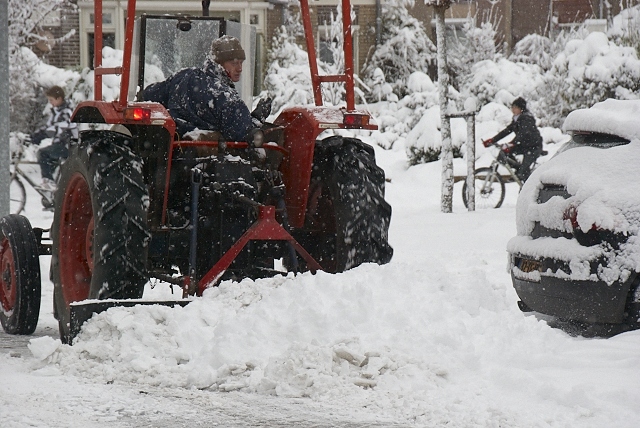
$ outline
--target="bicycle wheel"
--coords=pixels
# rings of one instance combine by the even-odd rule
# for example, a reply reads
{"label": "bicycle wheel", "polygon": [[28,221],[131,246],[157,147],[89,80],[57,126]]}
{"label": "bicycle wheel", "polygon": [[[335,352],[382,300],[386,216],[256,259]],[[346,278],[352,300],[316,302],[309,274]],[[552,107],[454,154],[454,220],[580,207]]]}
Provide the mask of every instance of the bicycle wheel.
{"label": "bicycle wheel", "polygon": [[10,214],[20,214],[23,210],[25,206],[26,202],[26,193],[25,188],[22,182],[16,176],[12,178],[10,185]]}
{"label": "bicycle wheel", "polygon": [[[475,205],[476,209],[499,208],[504,201],[505,193],[505,185],[501,176],[490,168],[480,168],[475,170]],[[463,185],[462,194],[464,204],[467,208],[467,185],[465,180]]]}

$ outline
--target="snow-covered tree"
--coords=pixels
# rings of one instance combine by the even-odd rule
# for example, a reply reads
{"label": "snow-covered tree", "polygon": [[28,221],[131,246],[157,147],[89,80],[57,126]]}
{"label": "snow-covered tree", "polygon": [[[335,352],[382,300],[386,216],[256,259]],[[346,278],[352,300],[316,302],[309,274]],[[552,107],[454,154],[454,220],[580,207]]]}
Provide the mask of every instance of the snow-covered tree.
{"label": "snow-covered tree", "polygon": [[639,57],[640,55],[640,5],[621,10],[623,11],[613,19],[607,33],[611,41],[612,41],[618,45],[627,46],[635,48]]}
{"label": "snow-covered tree", "polygon": [[546,71],[550,69],[552,65],[554,57],[553,51],[554,43],[550,38],[536,34],[529,34],[522,39],[515,45],[512,53],[510,59],[516,62],[520,62],[539,65],[542,70]]}
{"label": "snow-covered tree", "polygon": [[498,52],[496,45],[496,38],[497,32],[493,23],[488,21],[483,23],[477,28],[474,23],[470,18],[464,25],[461,32],[448,40],[448,67],[452,85],[458,89],[462,89],[466,82],[471,77],[471,67],[480,61],[496,59]]}
{"label": "snow-covered tree", "polygon": [[282,26],[272,40],[271,48],[268,54],[268,67],[264,82],[266,90],[266,95],[273,98],[272,113],[277,114],[285,107],[295,105],[303,105],[314,104],[307,52],[296,44],[292,28],[287,26]]}
{"label": "snow-covered tree", "polygon": [[[49,41],[43,36],[42,26],[47,15],[66,6],[73,7],[69,0],[9,0],[8,14],[9,18],[9,56],[11,129],[15,130],[28,131],[35,125],[32,118],[40,116],[35,113],[40,105],[37,101],[38,93],[38,86],[34,78],[34,70],[39,61],[29,49],[39,41]],[[61,42],[74,33],[72,32],[53,42],[57,43]]]}
{"label": "snow-covered tree", "polygon": [[[381,44],[377,46],[370,56],[362,72],[363,79],[367,86],[374,86],[379,75],[375,70],[380,68],[385,78],[386,82],[390,84],[397,97],[401,98],[408,94],[407,87],[407,80],[414,71],[428,72],[429,67],[435,65],[436,49],[433,43],[428,37],[423,24],[409,14],[407,7],[414,5],[414,0],[390,0],[382,3],[382,23]],[[368,100],[373,102],[377,101],[378,95],[370,95]]]}

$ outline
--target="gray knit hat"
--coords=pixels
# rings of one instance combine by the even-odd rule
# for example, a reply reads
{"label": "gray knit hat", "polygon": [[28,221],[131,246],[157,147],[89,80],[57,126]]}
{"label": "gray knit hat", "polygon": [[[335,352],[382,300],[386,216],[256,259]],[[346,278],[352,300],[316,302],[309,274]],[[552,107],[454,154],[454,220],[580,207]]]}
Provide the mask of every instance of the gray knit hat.
{"label": "gray knit hat", "polygon": [[238,39],[229,35],[225,35],[213,41],[211,48],[211,53],[215,61],[220,64],[232,60],[238,59],[245,60],[246,56],[244,51]]}

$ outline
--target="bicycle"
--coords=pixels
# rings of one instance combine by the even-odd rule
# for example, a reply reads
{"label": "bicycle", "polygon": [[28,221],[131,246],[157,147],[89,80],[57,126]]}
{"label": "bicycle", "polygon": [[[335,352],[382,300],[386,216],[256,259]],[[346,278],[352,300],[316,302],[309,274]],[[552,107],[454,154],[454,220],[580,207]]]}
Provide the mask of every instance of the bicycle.
{"label": "bicycle", "polygon": [[[22,165],[36,165],[37,162],[24,160],[24,143],[20,143],[13,147],[11,155],[11,168],[10,172],[11,176],[10,187],[10,213],[15,214],[20,214],[25,208],[27,196],[25,187],[22,180],[26,181],[42,198],[41,202],[45,210],[52,210],[54,206],[54,190],[44,188],[30,177],[28,173],[19,166]],[[56,183],[58,177],[59,165],[54,176]]]}
{"label": "bicycle", "polygon": [[[516,173],[521,164],[514,155],[507,152],[503,148],[499,144],[493,143],[492,145],[500,148],[490,166],[479,168],[474,171],[475,183],[475,209],[498,208],[502,205],[506,192],[505,183],[516,182],[521,190],[525,180],[521,179]],[[462,190],[462,196],[465,207],[468,207],[467,194],[467,184],[465,179]],[[501,175],[497,170],[502,166],[507,170],[508,175]],[[532,167],[531,172],[538,166],[537,159]],[[544,156],[549,153],[543,150],[539,156]]]}

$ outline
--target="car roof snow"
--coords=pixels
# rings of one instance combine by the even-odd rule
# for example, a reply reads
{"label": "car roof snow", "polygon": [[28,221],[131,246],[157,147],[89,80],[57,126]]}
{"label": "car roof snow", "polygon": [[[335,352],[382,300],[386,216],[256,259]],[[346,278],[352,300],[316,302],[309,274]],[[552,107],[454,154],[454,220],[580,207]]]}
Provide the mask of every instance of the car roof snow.
{"label": "car roof snow", "polygon": [[577,131],[598,133],[614,135],[630,140],[640,139],[640,100],[619,100],[609,99],[599,103],[587,109],[579,109],[572,112],[568,115],[564,123],[563,128],[564,132],[577,132]]}

